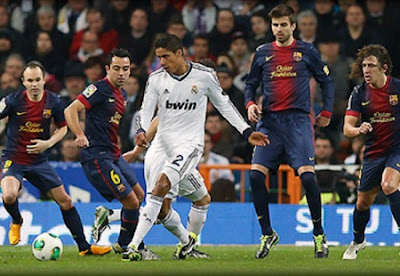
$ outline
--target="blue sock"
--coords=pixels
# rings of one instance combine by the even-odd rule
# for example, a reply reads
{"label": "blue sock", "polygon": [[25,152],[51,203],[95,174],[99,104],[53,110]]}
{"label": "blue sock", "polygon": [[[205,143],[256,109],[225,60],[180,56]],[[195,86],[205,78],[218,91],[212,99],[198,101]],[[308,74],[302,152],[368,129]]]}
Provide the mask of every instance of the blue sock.
{"label": "blue sock", "polygon": [[6,204],[3,198],[3,203],[5,208],[10,215],[14,224],[20,224],[22,223],[22,219],[21,215],[19,211],[18,203],[18,199],[15,200],[14,203],[10,204]]}
{"label": "blue sock", "polygon": [[262,231],[262,235],[271,235],[273,231],[272,230],[270,220],[268,202],[268,192],[267,188],[265,184],[265,176],[262,172],[255,170],[250,170],[250,180],[253,196],[253,201],[258,219]]}
{"label": "blue sock", "polygon": [[389,195],[387,195],[388,198],[390,203],[390,207],[394,218],[399,228],[400,226],[400,193],[397,189],[397,191]]}
{"label": "blue sock", "polygon": [[300,177],[302,184],[306,192],[306,197],[311,215],[312,220],[314,227],[313,234],[316,236],[324,233],[323,232],[321,217],[321,197],[315,174],[312,172],[303,172]]}
{"label": "blue sock", "polygon": [[362,211],[358,210],[356,206],[353,215],[353,224],[354,242],[358,243],[362,243],[365,238],[365,234],[364,234],[366,226],[367,225],[370,218],[370,209]]}
{"label": "blue sock", "polygon": [[77,244],[80,252],[81,251],[86,250],[90,248],[90,244],[87,242],[84,234],[83,229],[82,223],[79,215],[75,207],[70,208],[72,209],[66,210],[61,210],[63,217],[64,222],[67,227],[70,231],[73,238]]}
{"label": "blue sock", "polygon": [[121,224],[120,233],[118,239],[118,243],[122,248],[126,248],[126,246],[130,243],[132,239],[137,226],[139,214],[139,209],[132,210],[128,209],[122,208],[121,215]]}

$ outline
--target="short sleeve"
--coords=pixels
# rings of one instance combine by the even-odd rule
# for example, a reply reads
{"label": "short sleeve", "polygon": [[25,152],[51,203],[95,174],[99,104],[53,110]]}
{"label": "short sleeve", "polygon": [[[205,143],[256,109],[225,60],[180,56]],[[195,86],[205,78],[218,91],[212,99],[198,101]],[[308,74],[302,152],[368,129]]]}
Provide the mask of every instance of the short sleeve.
{"label": "short sleeve", "polygon": [[0,119],[7,117],[11,112],[12,108],[12,104],[11,95],[2,98],[0,102]]}
{"label": "short sleeve", "polygon": [[99,87],[94,84],[90,84],[77,98],[86,108],[86,109],[90,109],[94,106],[104,101],[104,97],[99,89]]}
{"label": "short sleeve", "polygon": [[59,129],[67,124],[64,115],[64,108],[62,104],[61,103],[59,96],[57,96],[55,102],[53,110],[53,114],[54,122]]}
{"label": "short sleeve", "polygon": [[347,115],[358,117],[360,115],[361,111],[361,100],[359,91],[357,87],[355,87],[352,92],[349,98],[348,103],[348,104],[345,115],[346,114]]}

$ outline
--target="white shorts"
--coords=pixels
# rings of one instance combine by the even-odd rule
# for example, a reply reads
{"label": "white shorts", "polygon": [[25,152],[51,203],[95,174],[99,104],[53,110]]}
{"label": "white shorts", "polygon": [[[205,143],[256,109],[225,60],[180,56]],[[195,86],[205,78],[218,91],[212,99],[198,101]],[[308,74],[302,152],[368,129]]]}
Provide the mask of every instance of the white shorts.
{"label": "white shorts", "polygon": [[172,199],[178,195],[187,198],[193,202],[199,201],[207,195],[208,191],[204,183],[204,179],[196,168],[202,155],[202,151],[196,148],[189,149],[189,147],[183,149],[177,158],[170,160],[165,153],[165,149],[156,144],[152,144],[146,152],[144,163],[147,195],[151,194],[151,192],[156,184],[161,173],[165,173],[171,181],[171,189],[165,197],[166,198]]}

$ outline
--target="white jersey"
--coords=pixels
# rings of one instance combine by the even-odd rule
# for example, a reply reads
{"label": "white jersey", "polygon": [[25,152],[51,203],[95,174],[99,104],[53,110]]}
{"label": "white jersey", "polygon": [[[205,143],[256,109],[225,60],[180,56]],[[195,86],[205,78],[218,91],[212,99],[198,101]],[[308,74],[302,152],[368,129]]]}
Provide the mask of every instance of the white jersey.
{"label": "white jersey", "polygon": [[158,118],[159,122],[155,141],[167,149],[178,147],[184,144],[190,144],[204,146],[204,130],[208,97],[215,107],[231,125],[233,125],[242,135],[244,130],[250,127],[245,121],[221,87],[214,70],[198,63],[189,63],[189,71],[183,78],[179,80],[171,75],[162,68],[152,73],[149,77],[145,92],[142,108],[138,117],[138,127],[147,131],[154,114],[156,106],[158,107]]}

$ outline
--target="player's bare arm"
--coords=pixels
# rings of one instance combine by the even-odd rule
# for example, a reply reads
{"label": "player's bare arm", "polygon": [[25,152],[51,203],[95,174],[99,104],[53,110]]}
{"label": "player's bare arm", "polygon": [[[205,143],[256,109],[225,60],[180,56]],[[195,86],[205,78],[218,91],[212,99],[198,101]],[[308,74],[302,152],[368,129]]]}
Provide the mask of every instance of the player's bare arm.
{"label": "player's bare arm", "polygon": [[367,122],[363,122],[359,127],[356,127],[357,121],[358,121],[358,117],[353,116],[349,115],[345,115],[345,119],[343,131],[345,136],[352,138],[362,134],[367,134],[367,133],[372,131],[373,129],[372,125],[371,124]]}
{"label": "player's bare arm", "polygon": [[39,154],[50,148],[60,141],[66,134],[67,132],[67,126],[62,126],[64,127],[58,128],[56,129],[51,137],[47,140],[35,139],[31,140],[32,145],[27,145],[26,148],[28,154]]}
{"label": "player's bare arm", "polygon": [[79,119],[79,112],[84,111],[85,107],[80,101],[76,100],[72,103],[65,109],[64,114],[69,128],[76,136],[75,142],[78,147],[83,148],[87,147],[89,146],[89,142],[84,132],[80,126]]}
{"label": "player's bare arm", "polygon": [[[130,163],[135,161],[142,152],[144,151],[145,147],[135,145],[134,149],[123,154],[122,156],[126,161]],[[158,124],[158,119],[156,116],[152,121],[148,130],[145,135],[147,141],[151,141],[154,137],[157,130]]]}

